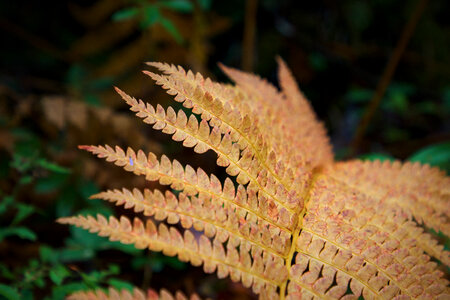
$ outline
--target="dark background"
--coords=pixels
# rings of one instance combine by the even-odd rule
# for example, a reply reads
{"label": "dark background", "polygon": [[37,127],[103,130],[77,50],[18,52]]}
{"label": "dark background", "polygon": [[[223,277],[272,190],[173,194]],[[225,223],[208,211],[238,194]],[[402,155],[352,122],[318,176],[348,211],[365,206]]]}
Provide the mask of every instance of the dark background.
{"label": "dark background", "polygon": [[[0,281],[0,299],[59,298],[75,290],[108,286],[125,287],[132,286],[177,289],[225,299],[231,297],[252,298],[251,294],[240,286],[202,273],[201,268],[192,268],[173,259],[119,245],[80,230],[55,224],[56,217],[82,213],[127,213],[99,201],[88,200],[89,195],[107,188],[150,186],[144,181],[79,151],[76,146],[80,144],[107,144],[144,149],[204,168],[208,172],[224,172],[214,166],[214,155],[199,156],[141,123],[114,92],[112,85],[154,104],[174,105],[172,100],[143,73],[144,61],[160,61],[178,64],[220,81],[228,81],[217,66],[217,62],[256,73],[277,85],[275,56],[279,55],[286,61],[321,120],[325,122],[338,160],[356,157],[366,159],[407,159],[431,164],[449,172],[450,162],[450,3],[444,0],[422,1],[355,0],[327,1],[250,0],[244,1],[183,0],[151,1],[125,0],[119,1],[99,0],[95,1],[1,1],[0,6],[0,29],[2,44],[0,50]],[[374,112],[367,119],[367,130],[360,124],[366,111]],[[410,29],[411,38],[401,39],[406,27]],[[381,96],[379,105],[373,105],[376,92]],[[385,76],[386,68],[393,69],[393,77]],[[378,85],[383,79],[387,88],[385,92]],[[398,65],[391,57],[398,52]],[[413,15],[421,16],[416,25]]]}

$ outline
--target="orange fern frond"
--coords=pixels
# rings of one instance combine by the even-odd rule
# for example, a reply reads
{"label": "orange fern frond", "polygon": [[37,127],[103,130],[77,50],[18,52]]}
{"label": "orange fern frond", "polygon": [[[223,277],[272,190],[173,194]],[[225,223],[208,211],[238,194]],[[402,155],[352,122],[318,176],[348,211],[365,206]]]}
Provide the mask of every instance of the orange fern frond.
{"label": "orange fern frond", "polygon": [[[251,118],[257,118],[257,113],[247,114],[242,114],[241,109],[232,106],[231,101],[227,101],[216,97],[205,89],[202,81],[195,81],[186,77],[170,75],[161,75],[150,72],[144,71],[144,73],[150,76],[157,84],[162,86],[170,94],[175,96],[175,100],[182,103],[186,108],[190,108],[194,114],[198,114],[204,120],[208,121],[212,127],[217,127],[221,134],[227,134],[231,137],[231,142],[237,144],[241,150],[247,149],[250,156],[255,158],[262,169],[266,171],[271,177],[286,188],[294,182],[295,175],[291,173],[290,168],[285,168],[283,164],[277,165],[280,160],[276,151],[271,151],[272,147],[269,143],[271,140],[267,138],[267,134],[272,131],[260,130],[261,126],[253,126],[255,125]],[[158,67],[161,64],[149,63]]]}
{"label": "orange fern frond", "polygon": [[151,220],[147,220],[145,224],[139,218],[135,218],[132,224],[128,218],[122,216],[119,220],[111,216],[108,220],[100,214],[97,218],[80,216],[61,218],[57,221],[63,224],[71,224],[97,233],[101,236],[107,236],[112,241],[119,241],[125,244],[132,244],[139,249],[147,248],[153,251],[159,251],[168,256],[177,256],[180,261],[189,262],[195,266],[203,266],[204,272],[209,273],[217,272],[218,278],[224,278],[228,276],[234,281],[241,281],[247,287],[252,287],[256,293],[262,292],[274,295],[277,287],[287,276],[283,261],[274,257],[268,259],[262,255],[261,251],[252,250],[252,257],[244,247],[237,248],[230,242],[223,245],[224,241],[218,235],[212,241],[203,234],[196,238],[191,231],[186,230],[183,235],[174,227],[168,227],[162,223],[157,227]]}
{"label": "orange fern frond", "polygon": [[[239,209],[243,209],[254,218],[264,224],[268,224],[280,230],[289,231],[289,228],[293,226],[294,219],[294,215],[284,208],[277,205],[273,200],[257,195],[257,191],[251,186],[244,188],[241,184],[237,187],[245,192],[235,194],[235,187],[231,180],[227,178],[222,189],[221,183],[213,173],[209,176],[199,167],[196,172],[191,166],[187,165],[184,167],[176,160],[170,161],[164,154],[159,162],[153,153],[149,153],[147,157],[141,149],[137,153],[129,147],[126,153],[117,145],[115,150],[107,145],[105,147],[99,146],[80,146],[80,148],[89,151],[106,160],[124,168],[124,169],[137,175],[144,175],[147,180],[152,181],[159,181],[160,184],[167,185],[176,190],[183,191],[189,196],[198,195],[214,199],[214,201],[220,201],[221,205],[229,204]],[[263,209],[270,206],[271,210]],[[295,197],[291,202],[296,201]]]}
{"label": "orange fern frond", "polygon": [[448,236],[450,236],[450,207],[449,203],[450,195],[450,178],[446,177],[444,172],[428,166],[423,166],[417,163],[407,163],[403,164],[397,161],[392,163],[388,161],[382,163],[378,162],[368,162],[353,161],[349,162],[337,164],[330,173],[331,176],[370,195],[382,198],[393,205],[400,207],[408,214],[409,219],[413,218],[420,224],[424,224],[438,232],[441,231]]}
{"label": "orange fern frond", "polygon": [[[274,255],[284,259],[287,253],[286,252],[290,245],[290,235],[285,231],[281,231],[277,234],[274,233],[270,226],[262,226],[263,222],[257,224],[252,220],[252,216],[243,210],[232,207],[224,208],[220,202],[213,202],[209,199],[204,197],[189,197],[182,192],[177,196],[167,190],[164,195],[158,190],[152,191],[145,189],[143,193],[137,189],[130,191],[124,188],[122,191],[118,190],[110,190],[92,196],[91,198],[102,199],[115,203],[117,205],[123,205],[127,209],[134,208],[134,212],[141,212],[146,216],[154,216],[155,220],[162,221],[166,220],[170,224],[175,224],[180,223],[184,229],[194,228],[195,230],[204,232],[208,238],[213,238],[220,235],[220,240],[224,242],[228,241],[234,245],[241,246],[246,248],[250,247],[259,252],[263,251],[267,251],[269,255]],[[234,188],[229,186],[230,182],[227,181],[229,188]]]}
{"label": "orange fern frond", "polygon": [[326,130],[323,124],[318,121],[314,112],[311,106],[299,88],[290,71],[284,61],[280,58],[277,58],[279,68],[278,72],[279,80],[283,95],[287,103],[283,106],[286,111],[286,117],[293,121],[287,124],[290,130],[288,131],[290,140],[294,142],[298,151],[304,152],[304,156],[311,160],[312,167],[319,167],[333,162],[333,155],[331,145],[327,136]]}
{"label": "orange fern frond", "polygon": [[123,300],[127,299],[132,300],[200,300],[199,295],[194,294],[187,298],[182,292],[178,291],[174,295],[167,291],[168,290],[163,289],[158,293],[155,291],[150,289],[145,294],[143,291],[136,288],[132,291],[124,290],[119,291],[113,288],[109,288],[107,293],[101,290],[84,292],[84,291],[77,292],[67,297],[67,300]]}
{"label": "orange fern frond", "polygon": [[[79,146],[129,171],[177,191],[114,189],[95,194],[92,198],[103,199],[145,216],[147,223],[136,217],[133,222],[126,218],[79,216],[58,219],[60,223],[75,225],[126,244],[157,251],[203,268],[208,273],[216,272],[219,278],[227,277],[250,288],[263,299],[448,299],[450,295],[445,266],[450,266],[450,255],[431,230],[450,236],[450,178],[439,170],[418,164],[394,162],[334,162],[332,151],[324,126],[317,119],[310,105],[300,90],[285,63],[278,59],[281,91],[257,76],[221,66],[237,85],[220,84],[177,66],[160,63],[148,63],[163,73],[145,72],[187,109],[176,111],[171,107],[152,106],[134,98],[117,88],[116,90],[133,112],[145,122],[200,154],[210,150],[217,154],[217,165],[225,167],[228,176],[222,182],[214,174],[208,175],[201,169],[182,164],[163,155],[158,159],[155,154],[107,146]],[[150,299],[173,299],[167,292],[145,294],[136,292],[123,294],[125,298]],[[83,299],[119,298],[119,292],[112,290],[108,296],[102,292],[77,293]]]}

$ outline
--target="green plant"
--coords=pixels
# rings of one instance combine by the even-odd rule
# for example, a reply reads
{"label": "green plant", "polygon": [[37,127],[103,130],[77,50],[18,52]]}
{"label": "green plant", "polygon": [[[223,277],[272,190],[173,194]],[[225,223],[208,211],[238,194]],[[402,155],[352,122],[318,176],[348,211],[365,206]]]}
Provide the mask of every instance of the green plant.
{"label": "green plant", "polygon": [[[212,149],[217,155],[217,164],[225,168],[229,176],[222,181],[215,176],[163,156],[158,160],[155,154],[107,146],[79,146],[131,172],[170,187],[173,191],[110,190],[93,195],[144,215],[144,219],[137,217],[131,222],[127,217],[81,216],[61,218],[57,222],[76,225],[125,244],[133,244],[138,248],[148,248],[204,268],[205,272],[216,272],[219,278],[229,277],[252,289],[262,299],[362,298],[367,299],[449,298],[448,283],[439,267],[450,264],[449,253],[423,227],[450,235],[449,216],[450,179],[437,169],[415,163],[368,161],[335,162],[324,127],[318,120],[283,61],[279,60],[280,91],[259,77],[222,66],[223,71],[236,82],[236,86],[217,83],[179,67],[158,63],[149,63],[164,73],[145,72],[186,108],[176,111],[172,108],[153,107],[116,89],[138,117],[200,154]],[[104,292],[81,292],[73,295],[72,299],[104,299]],[[111,290],[109,296],[113,299],[119,298],[118,292]],[[157,293],[149,292],[147,299],[158,299]],[[136,290],[135,296],[143,300],[146,295]],[[160,292],[161,299],[170,299],[166,292]],[[192,112],[188,118],[185,109]]]}

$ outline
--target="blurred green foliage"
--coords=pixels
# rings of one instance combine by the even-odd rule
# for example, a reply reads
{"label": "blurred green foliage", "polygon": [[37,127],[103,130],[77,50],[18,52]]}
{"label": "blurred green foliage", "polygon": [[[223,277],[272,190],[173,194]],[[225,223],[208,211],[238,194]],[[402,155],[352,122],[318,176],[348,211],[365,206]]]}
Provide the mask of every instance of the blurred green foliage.
{"label": "blurred green foliage", "polygon": [[[2,178],[17,171],[18,177],[11,194],[1,191],[0,214],[0,242],[13,238],[9,242],[22,244],[26,241],[39,242],[38,256],[11,268],[6,261],[0,263],[0,280],[9,284],[0,284],[0,299],[36,299],[37,294],[39,299],[61,299],[75,291],[111,286],[121,289],[132,289],[133,284],[120,278],[121,268],[116,264],[110,263],[105,270],[85,272],[75,266],[81,262],[88,262],[100,256],[100,252],[115,250],[129,254],[132,269],[139,270],[145,265],[152,266],[153,272],[159,272],[167,265],[179,269],[185,268],[185,264],[175,259],[159,255],[150,255],[146,252],[118,242],[112,242],[105,238],[74,227],[69,228],[70,233],[63,243],[56,247],[42,242],[50,238],[38,237],[33,225],[39,220],[47,222],[50,227],[57,226],[52,224],[57,217],[73,214],[92,214],[101,213],[106,216],[112,214],[112,208],[99,200],[84,201],[91,195],[99,191],[95,183],[78,177],[73,178],[70,168],[60,166],[43,157],[39,150],[39,139],[26,129],[15,130],[20,139],[15,143],[13,157],[8,158],[3,156],[2,160],[10,162],[2,165]],[[20,194],[25,192],[29,194],[41,194],[58,193],[57,199],[53,207],[40,208],[33,204],[20,202]],[[36,148],[23,147],[22,142],[34,140]],[[48,231],[40,234],[49,235]],[[37,178],[36,172],[41,172]],[[81,211],[78,207],[84,207]]]}
{"label": "blurred green foliage", "polygon": [[419,150],[407,159],[413,162],[419,162],[424,164],[428,164],[432,166],[438,167],[443,170],[450,174],[450,142],[445,142],[441,143],[428,146]]}

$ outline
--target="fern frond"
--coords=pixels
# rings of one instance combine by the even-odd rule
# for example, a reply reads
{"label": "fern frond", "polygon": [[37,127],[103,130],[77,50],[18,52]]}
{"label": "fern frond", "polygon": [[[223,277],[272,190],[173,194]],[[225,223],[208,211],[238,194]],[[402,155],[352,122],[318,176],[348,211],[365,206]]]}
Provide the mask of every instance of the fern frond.
{"label": "fern frond", "polygon": [[273,106],[274,108],[285,105],[283,104],[282,99],[277,90],[277,89],[266,80],[256,75],[248,73],[232,68],[226,66],[220,63],[219,66],[226,75],[230,78],[249,95],[255,95],[254,99],[258,101],[265,102],[269,106]]}
{"label": "fern frond", "polygon": [[442,171],[415,163],[407,163],[403,164],[397,161],[392,163],[388,161],[381,163],[379,161],[371,162],[352,161],[344,163],[338,163],[330,172],[330,176],[355,188],[376,197],[381,197],[392,204],[400,207],[404,212],[408,213],[409,219],[413,218],[420,224],[424,224],[438,232],[441,231],[448,236],[450,235],[450,206],[448,202],[450,198],[450,178],[446,177]]}
{"label": "fern frond", "polygon": [[246,214],[243,210],[236,209],[232,207],[224,207],[218,202],[214,202],[209,199],[202,197],[189,197],[183,193],[179,193],[178,197],[169,191],[164,194],[158,190],[152,191],[145,189],[143,193],[137,189],[130,191],[126,189],[121,190],[110,190],[91,196],[91,198],[102,199],[115,203],[117,205],[123,205],[127,209],[134,208],[134,212],[141,212],[146,216],[154,216],[157,221],[166,221],[170,224],[175,224],[180,223],[184,229],[194,228],[195,230],[204,232],[208,238],[218,237],[221,242],[227,242],[237,246],[259,252],[263,251],[267,251],[267,257],[273,260],[272,255],[282,259],[286,257],[286,250],[290,245],[290,234],[284,231],[274,234],[269,227],[264,227],[260,224],[256,224],[250,214]]}
{"label": "fern frond", "polygon": [[[288,201],[288,194],[286,189],[280,184],[269,181],[273,177],[266,178],[260,174],[259,164],[246,149],[241,154],[237,144],[231,142],[231,138],[229,134],[221,136],[219,128],[215,126],[211,129],[206,121],[202,120],[199,125],[196,117],[192,115],[187,118],[182,109],[176,113],[170,106],[166,112],[159,104],[156,109],[149,104],[145,104],[142,100],[138,101],[117,88],[116,90],[138,116],[144,119],[144,123],[153,124],[153,128],[160,130],[167,134],[173,134],[172,139],[182,142],[185,147],[194,147],[194,151],[198,153],[202,153],[210,149],[218,154],[217,164],[226,168],[227,173],[231,176],[237,176],[237,182],[244,185],[250,181],[259,191],[264,197],[272,199],[280,205],[292,213],[298,206],[297,202]],[[300,200],[296,196],[289,199]]]}
{"label": "fern frond", "polygon": [[260,222],[265,226],[272,226],[273,230],[291,232],[291,228],[294,224],[294,215],[289,214],[287,210],[283,208],[278,209],[276,205],[271,203],[268,199],[261,197],[257,197],[257,191],[248,186],[245,188],[240,184],[238,188],[242,193],[236,193],[234,185],[230,179],[226,179],[224,184],[223,189],[219,180],[212,174],[210,177],[199,167],[196,172],[191,166],[187,165],[184,167],[176,160],[170,161],[164,154],[159,162],[153,153],[149,153],[148,157],[140,150],[136,153],[129,147],[126,153],[118,146],[115,150],[107,145],[105,147],[99,146],[80,146],[80,148],[91,152],[99,157],[123,167],[124,169],[137,175],[144,175],[147,180],[152,181],[158,181],[163,185],[170,185],[173,189],[183,191],[189,196],[197,195],[212,198],[222,204],[232,205],[237,209],[241,209],[252,215],[253,220]]}
{"label": "fern frond", "polygon": [[[450,235],[450,178],[436,169],[417,164],[393,162],[353,162],[335,163],[323,125],[317,121],[311,107],[298,87],[285,63],[279,59],[280,92],[268,82],[254,75],[224,67],[225,72],[236,81],[236,86],[219,84],[176,66],[158,63],[148,63],[161,70],[163,75],[145,72],[193,113],[188,117],[184,111],[147,104],[116,89],[137,116],[198,153],[212,150],[218,155],[217,164],[226,168],[227,175],[236,177],[237,185],[228,176],[223,183],[215,176],[163,156],[159,160],[154,154],[108,146],[79,146],[148,180],[169,186],[178,192],[151,190],[110,190],[91,196],[109,201],[150,218],[145,225],[137,217],[132,225],[128,218],[74,217],[58,219],[62,223],[73,224],[121,242],[134,244],[138,248],[148,248],[204,268],[206,272],[216,272],[220,278],[228,276],[259,294],[260,299],[435,299],[448,299],[450,295],[449,284],[441,270],[450,265],[450,252],[440,245],[427,228]],[[166,223],[182,227],[182,232]],[[158,228],[151,219],[161,222]]]}
{"label": "fern frond", "polygon": [[[310,173],[314,169],[322,166],[333,161],[333,157],[330,144],[324,128],[322,124],[318,122],[311,110],[309,103],[305,100],[292,106],[286,99],[285,95],[278,92],[274,86],[258,76],[220,65],[222,69],[247,95],[251,95],[253,102],[261,103],[262,107],[260,111],[267,123],[263,128],[269,128],[273,136],[266,139],[271,141],[271,144],[277,154],[284,168],[290,170],[296,170],[295,178],[302,178],[305,173]],[[286,78],[287,69],[280,65],[280,83],[283,88],[290,87],[294,84],[292,77]],[[307,187],[301,184],[294,189],[304,191]]]}
{"label": "fern frond", "polygon": [[[444,251],[443,245],[439,245],[435,239],[428,233],[424,233],[424,229],[418,226],[416,222],[412,221],[407,214],[398,206],[387,201],[382,197],[377,198],[355,188],[348,187],[345,183],[340,182],[330,178],[324,183],[323,188],[342,191],[344,195],[347,194],[352,194],[351,200],[338,200],[342,203],[340,208],[341,214],[345,212],[351,226],[357,228],[363,228],[365,233],[375,237],[381,246],[386,240],[391,240],[391,244],[399,244],[403,247],[408,249],[417,256],[421,255],[425,252],[429,255],[438,259],[446,265],[450,263],[450,251]],[[339,210],[334,210],[334,214],[339,214]],[[393,251],[397,248],[388,248]]]}
{"label": "fern frond", "polygon": [[[218,101],[221,101],[224,106],[227,101],[229,104],[238,105],[238,106],[242,105],[241,97],[242,95],[233,86],[220,83],[212,81],[210,78],[205,78],[199,73],[194,74],[191,70],[185,71],[183,67],[180,66],[170,65],[166,63],[156,62],[147,62],[146,64],[149,66],[154,67],[165,74],[182,81],[186,81],[195,86],[199,84],[204,92],[208,92],[212,97]],[[224,102],[223,99],[228,99]]]}
{"label": "fern frond", "polygon": [[286,108],[287,119],[291,120],[287,124],[290,128],[289,134],[290,140],[294,143],[293,148],[297,151],[303,152],[305,156],[312,160],[312,166],[315,167],[326,165],[333,161],[333,156],[332,148],[323,123],[319,122],[310,104],[303,94],[300,90],[288,67],[282,59],[278,56],[277,60],[279,68],[278,71],[279,82],[284,97],[287,103],[282,106]]}
{"label": "fern frond", "polygon": [[178,291],[174,295],[167,291],[168,290],[162,289],[158,294],[155,290],[150,289],[145,292],[139,289],[134,288],[132,292],[124,289],[120,291],[110,287],[106,293],[102,290],[90,291],[81,291],[71,294],[66,300],[132,300],[183,300],[201,300],[196,294],[191,295],[188,299],[182,292]]}
{"label": "fern frond", "polygon": [[[289,186],[294,182],[294,175],[290,173],[289,169],[276,165],[279,161],[276,152],[270,150],[273,148],[267,142],[262,133],[262,129],[267,129],[255,125],[254,121],[250,121],[250,116],[247,114],[242,114],[238,108],[232,106],[227,102],[221,99],[212,97],[211,93],[204,91],[201,82],[191,80],[182,76],[165,75],[161,75],[150,72],[144,71],[144,73],[150,76],[157,84],[162,86],[170,94],[175,96],[175,100],[182,103],[186,108],[192,108],[193,113],[200,115],[202,119],[207,120],[211,126],[217,126],[220,130],[220,134],[229,134],[233,143],[237,143],[242,151],[247,148],[253,157],[255,157],[263,169],[279,183],[289,190]],[[159,63],[147,63],[150,65],[159,67]]]}
{"label": "fern frond", "polygon": [[[433,298],[446,292],[448,283],[443,277],[443,273],[436,269],[436,263],[430,261],[429,257],[425,255],[419,241],[410,238],[405,233],[411,231],[411,225],[404,215],[392,210],[392,206],[380,199],[368,197],[354,189],[348,189],[345,185],[333,183],[334,179],[321,176],[317,180],[307,207],[307,212],[303,220],[301,232],[295,240],[295,245],[297,253],[296,262],[290,269],[292,281],[287,288],[290,293],[311,293],[311,288],[321,297],[341,298],[349,288],[356,297],[362,296],[366,299],[379,298],[389,299],[401,294],[414,298],[418,297]],[[337,286],[331,286],[335,275]],[[332,191],[339,191],[338,195]]]}
{"label": "fern frond", "polygon": [[125,244],[132,244],[139,249],[147,248],[153,251],[159,251],[168,256],[178,256],[179,261],[188,262],[195,266],[203,265],[205,273],[212,273],[216,271],[219,278],[224,278],[228,276],[234,281],[241,281],[247,287],[252,287],[256,293],[262,292],[275,295],[278,284],[288,277],[284,264],[278,260],[270,260],[264,264],[262,253],[254,250],[250,253],[248,249],[235,247],[232,243],[227,243],[225,247],[222,242],[216,238],[212,242],[202,233],[197,239],[190,230],[185,230],[183,235],[174,227],[168,227],[162,223],[157,227],[151,220],[147,220],[145,224],[137,217],[132,224],[127,217],[122,216],[119,220],[112,216],[107,220],[103,215],[97,215],[97,218],[80,216],[57,219],[60,224],[71,224],[88,230],[92,232],[97,232],[101,236],[107,236],[112,241],[119,241]]}

